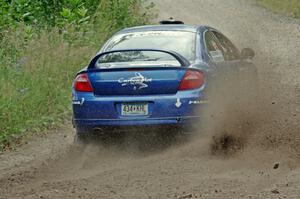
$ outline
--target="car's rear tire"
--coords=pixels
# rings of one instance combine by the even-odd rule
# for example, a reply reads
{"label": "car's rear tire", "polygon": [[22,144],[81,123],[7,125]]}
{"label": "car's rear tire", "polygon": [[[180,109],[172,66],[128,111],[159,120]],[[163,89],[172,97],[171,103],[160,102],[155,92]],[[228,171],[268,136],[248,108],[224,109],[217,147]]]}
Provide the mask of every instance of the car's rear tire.
{"label": "car's rear tire", "polygon": [[78,145],[86,145],[90,143],[91,139],[89,135],[87,134],[83,134],[76,132],[74,138],[74,143]]}

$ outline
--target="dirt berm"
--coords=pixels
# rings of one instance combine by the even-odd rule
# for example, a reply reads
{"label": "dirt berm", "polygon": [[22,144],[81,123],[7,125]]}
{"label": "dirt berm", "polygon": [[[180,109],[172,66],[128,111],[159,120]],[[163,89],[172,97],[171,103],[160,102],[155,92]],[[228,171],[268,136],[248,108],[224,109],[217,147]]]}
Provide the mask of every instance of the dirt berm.
{"label": "dirt berm", "polygon": [[151,198],[293,198],[300,199],[300,55],[300,21],[271,13],[246,1],[236,0],[155,0],[159,20],[173,17],[189,24],[206,24],[214,27],[223,32],[240,47],[250,47],[256,50],[255,62],[258,67],[262,98],[257,102],[258,110],[244,106],[234,112],[230,107],[220,107],[224,114],[217,119],[208,121],[206,125],[206,134],[199,128],[199,133],[187,139],[180,137],[172,141],[160,140],[149,137],[128,137],[121,143],[106,145],[90,145],[83,149],[73,145],[73,130],[70,124],[59,130],[28,139],[28,144],[23,145],[13,152],[5,152],[0,155],[0,199],[9,198]]}

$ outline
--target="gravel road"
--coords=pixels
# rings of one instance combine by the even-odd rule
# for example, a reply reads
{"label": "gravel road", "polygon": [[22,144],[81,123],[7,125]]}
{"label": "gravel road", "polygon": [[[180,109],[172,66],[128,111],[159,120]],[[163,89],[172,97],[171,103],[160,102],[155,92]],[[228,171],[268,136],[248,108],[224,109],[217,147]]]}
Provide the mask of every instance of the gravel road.
{"label": "gravel road", "polygon": [[213,123],[215,131],[189,136],[179,137],[173,140],[159,140],[149,137],[136,138],[132,137],[125,138],[125,142],[114,144],[92,144],[84,148],[73,145],[73,131],[71,124],[67,123],[64,128],[31,138],[26,139],[28,143],[11,152],[0,153],[0,199],[9,198],[178,198],[300,198],[300,20],[285,17],[273,14],[246,1],[236,0],[154,0],[159,20],[171,17],[182,20],[189,24],[207,24],[216,28],[223,32],[240,47],[252,47],[257,53],[255,60],[258,67],[263,96],[259,104],[260,110],[256,112],[246,109],[238,114],[225,115],[223,122],[232,122],[231,131],[225,134],[219,122]]}

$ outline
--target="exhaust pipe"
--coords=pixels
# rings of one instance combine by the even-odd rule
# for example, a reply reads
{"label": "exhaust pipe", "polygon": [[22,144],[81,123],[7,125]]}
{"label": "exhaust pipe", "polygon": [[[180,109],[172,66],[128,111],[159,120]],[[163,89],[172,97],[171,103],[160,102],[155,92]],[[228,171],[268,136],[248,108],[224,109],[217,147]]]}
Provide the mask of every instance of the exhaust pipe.
{"label": "exhaust pipe", "polygon": [[95,133],[100,134],[104,134],[104,130],[103,129],[99,127],[96,127],[93,129]]}

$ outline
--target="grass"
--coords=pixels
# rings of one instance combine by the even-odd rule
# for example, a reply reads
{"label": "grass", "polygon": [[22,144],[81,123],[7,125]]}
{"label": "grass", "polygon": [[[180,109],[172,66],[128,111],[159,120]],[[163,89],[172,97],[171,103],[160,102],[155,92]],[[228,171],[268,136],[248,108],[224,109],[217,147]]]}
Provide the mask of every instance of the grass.
{"label": "grass", "polygon": [[280,13],[287,14],[287,15],[295,17],[300,18],[300,0],[257,0],[258,3],[264,7],[275,12]]}
{"label": "grass", "polygon": [[[56,32],[49,33],[45,32],[38,38],[29,42],[18,60],[14,65],[1,65],[0,83],[1,87],[0,108],[0,143],[8,148],[10,144],[16,140],[23,134],[27,132],[38,132],[53,125],[57,125],[63,121],[70,113],[70,90],[72,79],[79,68],[83,66],[90,56],[95,52],[95,48],[73,46],[69,44]],[[21,41],[16,40],[16,46]]]}
{"label": "grass", "polygon": [[115,0],[115,4],[110,1],[102,0],[95,19],[86,31],[79,31],[75,28],[71,26],[62,31],[56,28],[41,30],[36,33],[28,34],[28,27],[22,24],[15,30],[6,30],[0,32],[0,112],[0,149],[9,148],[21,138],[28,133],[37,133],[49,128],[59,126],[67,119],[71,119],[71,88],[73,79],[77,71],[85,66],[93,55],[98,51],[103,42],[117,30],[124,27],[145,24],[148,20],[149,15],[141,13],[141,1],[137,0]]}

